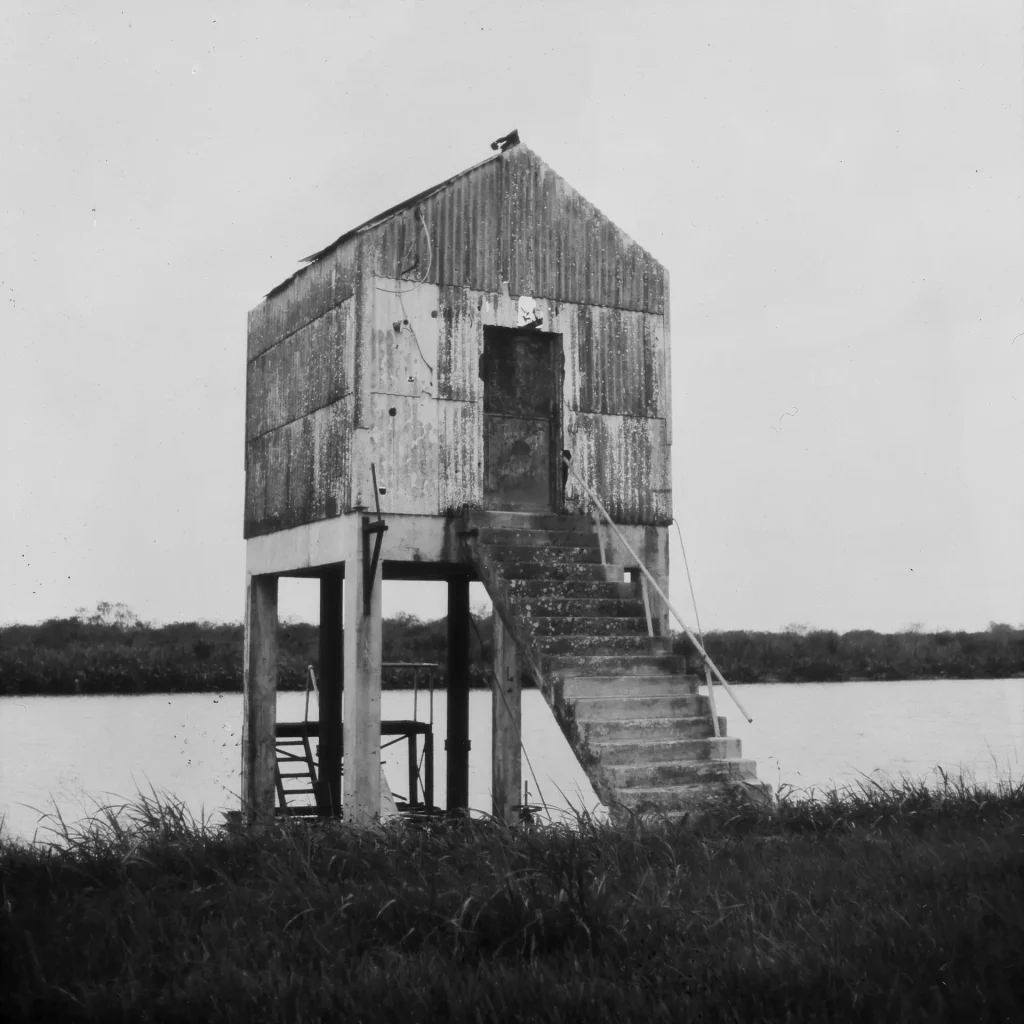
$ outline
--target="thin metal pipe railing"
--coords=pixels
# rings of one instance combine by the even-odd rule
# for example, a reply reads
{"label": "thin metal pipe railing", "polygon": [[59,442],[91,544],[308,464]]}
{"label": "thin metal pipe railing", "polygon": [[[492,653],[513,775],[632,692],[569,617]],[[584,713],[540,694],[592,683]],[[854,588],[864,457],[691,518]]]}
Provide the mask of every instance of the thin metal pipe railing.
{"label": "thin metal pipe railing", "polygon": [[598,509],[622,545],[633,559],[654,590],[660,597],[699,653],[706,666],[717,678],[748,722],[754,721],[732,688],[705,650],[703,645],[687,626],[681,616],[642,561],[613,521],[599,498],[573,466],[570,459],[563,455],[563,461]]}

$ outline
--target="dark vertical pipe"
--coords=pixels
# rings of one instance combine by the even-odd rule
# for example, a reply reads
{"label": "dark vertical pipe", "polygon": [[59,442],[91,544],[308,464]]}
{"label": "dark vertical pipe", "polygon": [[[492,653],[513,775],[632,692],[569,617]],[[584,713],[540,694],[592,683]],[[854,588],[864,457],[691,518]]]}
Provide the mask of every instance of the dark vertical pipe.
{"label": "dark vertical pipe", "polygon": [[319,772],[317,802],[321,816],[339,816],[341,811],[342,727],[343,660],[342,603],[343,573],[341,569],[333,568],[324,571],[320,577],[319,682]]}
{"label": "dark vertical pipe", "polygon": [[468,809],[469,701],[469,642],[470,638],[469,581],[467,577],[451,577],[448,582],[448,603],[447,626],[448,654],[447,727],[447,808],[449,812]]}

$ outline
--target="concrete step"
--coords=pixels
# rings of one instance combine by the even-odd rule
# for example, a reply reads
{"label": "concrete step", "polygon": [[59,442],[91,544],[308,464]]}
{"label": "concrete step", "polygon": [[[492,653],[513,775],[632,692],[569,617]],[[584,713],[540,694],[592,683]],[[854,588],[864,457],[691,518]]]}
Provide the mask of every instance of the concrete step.
{"label": "concrete step", "polygon": [[550,636],[572,634],[595,636],[622,635],[635,635],[647,637],[647,626],[645,617],[608,616],[594,617],[572,616],[545,616],[534,613],[529,617],[533,632],[536,636]]}
{"label": "concrete step", "polygon": [[503,564],[525,562],[548,566],[565,564],[601,564],[601,559],[598,547],[564,546],[553,545],[542,547],[521,546],[517,547],[486,544],[488,555]]}
{"label": "concrete step", "polygon": [[612,581],[600,579],[571,579],[559,580],[535,578],[533,579],[508,579],[506,583],[507,590],[511,598],[516,601],[525,600],[534,601],[539,599],[552,600],[635,600],[637,596],[632,582]]}
{"label": "concrete step", "polygon": [[568,580],[620,582],[624,579],[624,569],[620,566],[604,566],[599,563],[565,564],[541,564],[534,562],[502,562],[499,568],[501,576],[507,580],[529,580],[564,581]]}
{"label": "concrete step", "polygon": [[552,546],[565,547],[582,547],[597,550],[600,554],[599,541],[591,522],[587,519],[588,529],[584,531],[495,528],[485,527],[480,528],[478,535],[480,543],[490,546],[543,548]]}
{"label": "concrete step", "polygon": [[553,513],[473,510],[467,513],[464,520],[470,528],[493,528],[523,530],[540,530],[567,531],[583,533],[594,529],[592,519],[587,516],[560,515]]}
{"label": "concrete step", "polygon": [[550,674],[567,679],[571,676],[585,676],[589,677],[634,675],[645,676],[667,675],[674,676],[683,675],[685,670],[685,657],[667,654],[635,654],[587,655],[552,654],[545,658],[545,667]]}
{"label": "concrete step", "polygon": [[614,787],[620,790],[640,788],[659,788],[696,783],[750,780],[756,778],[756,764],[753,760],[738,759],[734,760],[718,760],[661,762],[645,764],[617,765],[604,766],[603,772]]}
{"label": "concrete step", "polygon": [[610,720],[583,720],[580,724],[588,744],[603,744],[613,742],[652,742],[713,737],[713,726],[710,714],[706,715],[691,714],[682,717],[668,718],[645,718]]}
{"label": "concrete step", "polygon": [[696,695],[700,682],[696,676],[664,674],[645,675],[636,673],[628,673],[620,675],[572,676],[565,679],[563,694],[566,698],[577,699],[581,698],[594,699],[633,698],[664,699],[675,698],[685,695]]}
{"label": "concrete step", "polygon": [[588,618],[595,617],[605,618],[614,617],[640,618],[646,631],[643,602],[637,599],[609,598],[573,598],[535,597],[524,595],[515,597],[517,606],[521,607],[524,614],[532,618],[555,617],[559,616]]}
{"label": "concrete step", "polygon": [[704,782],[665,787],[639,787],[624,789],[618,792],[616,799],[619,804],[638,814],[652,813],[671,818],[679,816],[683,813],[725,803],[735,799],[737,787],[736,782]]}
{"label": "concrete step", "polygon": [[542,654],[553,655],[570,655],[585,656],[624,654],[632,652],[641,655],[663,653],[667,654],[671,651],[672,639],[665,637],[648,637],[645,632],[643,635],[581,635],[577,634],[552,636],[538,635],[534,637],[534,645]]}
{"label": "concrete step", "polygon": [[[637,765],[655,763],[693,761],[713,759],[741,759],[741,743],[737,737],[715,737],[709,734],[678,739],[621,741],[591,745],[591,749],[599,758],[602,765]],[[711,725],[709,719],[705,724],[710,734]]]}
{"label": "concrete step", "polygon": [[[676,696],[590,698],[574,699],[570,698],[577,720],[581,722],[605,722],[644,719],[666,719],[696,717],[706,717],[710,726],[710,705],[706,697],[693,693],[682,693]],[[726,735],[726,720],[724,716],[719,716],[720,735]]]}

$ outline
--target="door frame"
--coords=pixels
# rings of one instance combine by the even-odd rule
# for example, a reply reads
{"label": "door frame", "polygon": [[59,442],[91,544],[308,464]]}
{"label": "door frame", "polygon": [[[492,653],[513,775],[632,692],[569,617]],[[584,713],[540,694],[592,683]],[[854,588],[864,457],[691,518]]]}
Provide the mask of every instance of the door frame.
{"label": "door frame", "polygon": [[[481,396],[482,454],[485,461],[487,452],[485,398],[484,392],[485,384],[484,367],[487,339],[504,337],[509,338],[525,334],[546,339],[550,346],[552,372],[554,384],[549,436],[549,496],[551,511],[556,514],[564,513],[564,475],[561,471],[565,366],[562,333],[515,327],[493,326],[484,326],[481,341],[479,376],[481,383]],[[482,485],[486,487],[486,461],[482,467]]]}

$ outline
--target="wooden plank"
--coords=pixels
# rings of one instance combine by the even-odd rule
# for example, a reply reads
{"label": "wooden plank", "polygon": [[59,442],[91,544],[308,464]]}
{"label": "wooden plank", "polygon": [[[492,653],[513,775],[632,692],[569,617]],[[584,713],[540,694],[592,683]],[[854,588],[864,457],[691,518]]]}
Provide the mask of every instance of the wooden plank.
{"label": "wooden plank", "polygon": [[275,736],[278,663],[277,627],[278,581],[276,576],[254,576],[247,573],[243,673],[242,766],[241,809],[243,822],[268,822],[273,818],[275,801]]}
{"label": "wooden plank", "polygon": [[447,729],[447,811],[468,811],[469,773],[469,653],[470,631],[469,579],[463,576],[449,578],[448,585],[447,634],[448,644]]}
{"label": "wooden plank", "polygon": [[380,764],[382,639],[381,634],[382,558],[378,563],[372,586],[369,615],[365,612],[364,601],[365,588],[361,516],[354,516],[351,521],[358,535],[354,540],[356,555],[345,567],[344,608],[344,753],[343,797],[345,822],[357,825],[369,825],[379,820],[381,808]]}
{"label": "wooden plank", "polygon": [[342,697],[344,674],[343,651],[343,574],[341,568],[333,567],[323,571],[320,576],[319,653],[319,779],[318,805],[322,815],[340,816],[342,803],[341,779],[342,763]]}
{"label": "wooden plank", "polygon": [[521,803],[522,781],[521,763],[522,696],[516,644],[496,610],[492,612],[494,644],[494,676],[492,680],[492,812],[495,817],[511,824],[519,818],[514,806]]}

